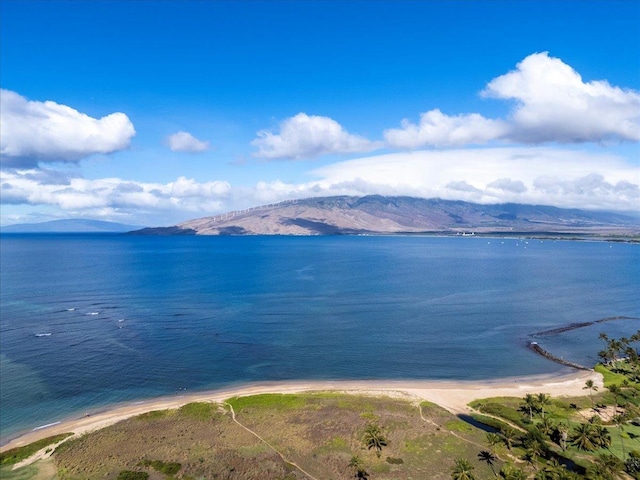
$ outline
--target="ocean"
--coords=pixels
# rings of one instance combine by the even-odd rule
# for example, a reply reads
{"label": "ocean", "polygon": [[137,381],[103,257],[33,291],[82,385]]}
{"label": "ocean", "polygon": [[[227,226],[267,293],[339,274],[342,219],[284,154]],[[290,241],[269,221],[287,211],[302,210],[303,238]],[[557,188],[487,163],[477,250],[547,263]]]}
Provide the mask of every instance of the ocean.
{"label": "ocean", "polygon": [[[597,362],[597,352],[605,346],[597,335],[603,331],[613,336],[629,335],[640,329],[640,245],[622,243],[466,237],[374,236],[282,237],[150,237],[107,234],[5,234],[0,239],[0,438],[4,443],[15,434],[117,403],[260,381],[316,379],[428,379],[473,380],[559,372],[567,368],[539,356],[527,346],[533,339],[559,357],[588,366]],[[589,322],[617,316],[631,317],[538,338],[532,334],[578,322]]]}

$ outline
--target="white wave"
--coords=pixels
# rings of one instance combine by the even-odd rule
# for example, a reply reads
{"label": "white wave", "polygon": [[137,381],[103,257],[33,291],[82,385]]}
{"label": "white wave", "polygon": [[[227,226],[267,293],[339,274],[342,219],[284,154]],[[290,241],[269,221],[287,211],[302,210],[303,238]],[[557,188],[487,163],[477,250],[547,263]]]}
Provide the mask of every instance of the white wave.
{"label": "white wave", "polygon": [[38,333],[34,335],[37,337],[47,337],[52,335],[52,333]]}
{"label": "white wave", "polygon": [[36,427],[32,429],[32,431],[36,431],[42,429],[60,424],[61,422],[62,421],[58,421],[52,423]]}

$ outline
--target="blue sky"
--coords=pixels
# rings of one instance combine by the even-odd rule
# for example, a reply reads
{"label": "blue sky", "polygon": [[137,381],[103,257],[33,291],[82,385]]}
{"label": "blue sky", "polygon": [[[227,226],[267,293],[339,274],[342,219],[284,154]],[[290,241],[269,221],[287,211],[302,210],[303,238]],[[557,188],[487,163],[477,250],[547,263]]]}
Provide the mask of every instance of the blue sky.
{"label": "blue sky", "polygon": [[513,202],[636,212],[640,205],[640,1],[284,1],[181,1],[3,1],[0,5],[0,52],[2,180],[0,190],[2,224],[80,217],[149,225],[161,225],[280,200],[322,195],[378,193],[448,198],[486,203]]}

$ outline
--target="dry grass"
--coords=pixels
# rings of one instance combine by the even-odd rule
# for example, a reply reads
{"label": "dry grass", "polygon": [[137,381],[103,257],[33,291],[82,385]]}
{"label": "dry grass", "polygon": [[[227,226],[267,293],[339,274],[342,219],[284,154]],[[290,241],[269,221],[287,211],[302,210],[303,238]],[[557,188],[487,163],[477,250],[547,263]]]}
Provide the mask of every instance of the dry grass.
{"label": "dry grass", "polygon": [[[171,411],[149,414],[122,422],[69,442],[55,453],[60,479],[115,479],[121,470],[139,470],[148,472],[151,480],[168,478],[149,467],[140,466],[141,460],[156,460],[181,463],[182,468],[174,478],[193,479],[296,479],[309,478],[286,461],[294,463],[317,478],[324,480],[353,478],[353,471],[347,466],[353,454],[361,457],[372,479],[449,478],[454,458],[465,457],[474,462],[480,478],[490,473],[487,467],[479,464],[475,459],[484,442],[484,433],[474,428],[460,429],[455,417],[437,406],[422,409],[427,420],[422,420],[418,406],[404,399],[324,393],[298,395],[250,397],[231,402],[235,408],[237,420],[263,438],[264,442],[232,421],[229,408],[224,412],[216,405],[198,405]],[[362,445],[362,435],[367,425],[373,422],[380,424],[388,441],[380,459]],[[282,454],[287,461],[283,460],[270,446]]]}

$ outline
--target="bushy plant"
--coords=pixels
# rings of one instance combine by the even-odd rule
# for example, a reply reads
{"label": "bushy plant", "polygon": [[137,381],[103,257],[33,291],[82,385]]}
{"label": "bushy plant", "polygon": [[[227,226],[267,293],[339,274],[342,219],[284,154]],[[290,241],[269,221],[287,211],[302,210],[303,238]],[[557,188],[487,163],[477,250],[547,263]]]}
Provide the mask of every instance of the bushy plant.
{"label": "bushy plant", "polygon": [[181,469],[182,465],[176,462],[165,462],[158,460],[144,460],[139,464],[142,466],[150,466],[159,472],[168,475],[175,475]]}
{"label": "bushy plant", "polygon": [[145,472],[135,471],[123,470],[118,475],[117,480],[148,480],[149,474]]}

